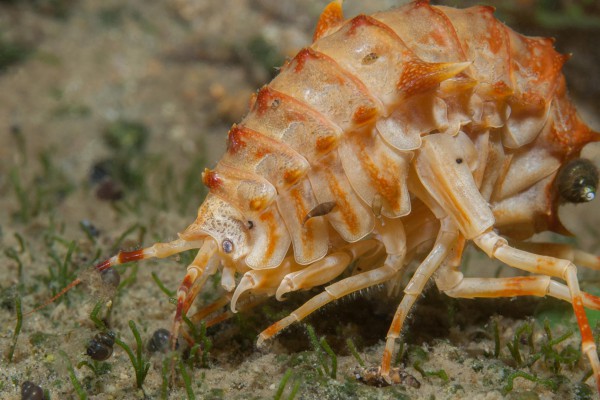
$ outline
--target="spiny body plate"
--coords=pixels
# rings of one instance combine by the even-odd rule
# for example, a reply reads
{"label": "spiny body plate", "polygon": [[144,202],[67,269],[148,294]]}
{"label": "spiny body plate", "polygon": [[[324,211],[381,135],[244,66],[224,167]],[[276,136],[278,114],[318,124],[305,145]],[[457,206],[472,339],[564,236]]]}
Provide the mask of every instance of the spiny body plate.
{"label": "spiny body plate", "polygon": [[[575,264],[599,269],[597,257],[552,244],[529,246],[519,242],[544,229],[566,234],[556,214],[571,181],[580,185],[572,196],[582,201],[593,199],[598,175],[593,166],[578,166],[563,174],[569,178],[557,192],[557,172],[580,155],[582,147],[600,137],[581,121],[568,98],[561,68],[567,57],[556,52],[550,39],[523,37],[496,20],[490,7],[455,8],[430,6],[426,1],[417,1],[393,10],[344,20],[340,2],[332,2],[321,15],[312,43],[283,66],[277,77],[253,96],[249,114],[229,131],[227,152],[214,169],[205,171],[202,179],[211,192],[200,207],[197,219],[174,242],[155,245],[136,253],[136,258],[163,257],[192,248],[200,248],[179,289],[177,310],[172,330],[173,344],[182,321],[207,276],[221,270],[225,296],[215,304],[222,306],[230,302],[231,310],[250,307],[256,297],[276,295],[279,300],[289,292],[328,284],[325,290],[288,316],[260,334],[259,344],[327,303],[359,290],[383,283],[394,293],[404,293],[389,331],[379,374],[388,381],[394,381],[390,361],[405,318],[431,276],[440,290],[454,297],[553,296],[572,303],[583,338],[582,345],[598,380],[600,365],[583,306],[599,309],[600,300],[579,290]],[[534,275],[512,278],[464,278],[459,268],[466,241],[508,265]],[[400,287],[405,266],[416,260],[420,264],[407,285]],[[101,271],[128,258],[123,252],[97,267]],[[199,311],[192,320],[203,320],[218,307],[213,305]],[[501,234],[513,238],[521,250],[508,244]],[[348,277],[330,284],[353,264]]]}

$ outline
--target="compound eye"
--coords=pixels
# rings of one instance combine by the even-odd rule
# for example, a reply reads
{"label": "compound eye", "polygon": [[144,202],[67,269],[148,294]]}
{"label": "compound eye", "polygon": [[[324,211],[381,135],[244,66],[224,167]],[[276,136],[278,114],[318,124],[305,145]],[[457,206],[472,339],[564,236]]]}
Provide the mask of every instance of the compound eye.
{"label": "compound eye", "polygon": [[224,239],[222,243],[222,247],[223,251],[227,254],[231,253],[233,250],[234,246],[232,241],[228,239]]}
{"label": "compound eye", "polygon": [[578,203],[589,202],[595,198],[596,190],[598,185],[599,177],[598,169],[590,160],[581,158],[571,161],[562,167],[557,176],[557,186],[559,194],[564,201],[572,203]]}

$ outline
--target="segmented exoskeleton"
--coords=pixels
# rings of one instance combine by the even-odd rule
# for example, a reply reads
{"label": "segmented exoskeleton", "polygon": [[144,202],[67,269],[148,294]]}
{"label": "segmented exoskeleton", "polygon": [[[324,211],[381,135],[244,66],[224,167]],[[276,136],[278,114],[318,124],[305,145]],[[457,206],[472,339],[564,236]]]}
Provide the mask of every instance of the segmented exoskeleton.
{"label": "segmented exoskeleton", "polygon": [[[385,380],[395,381],[391,364],[395,341],[412,306],[432,275],[440,291],[454,297],[552,296],[571,302],[581,331],[583,351],[590,360],[596,379],[600,383],[600,364],[584,307],[600,309],[600,299],[580,291],[575,264],[600,270],[599,258],[563,245],[520,243],[534,233],[547,230],[566,233],[556,214],[560,202],[590,201],[594,196],[599,174],[589,161],[578,159],[583,146],[600,138],[581,121],[567,96],[561,68],[568,57],[554,51],[551,39],[522,37],[495,19],[491,7],[460,9],[430,6],[427,1],[417,1],[390,11],[343,20],[340,0],[326,7],[317,25],[314,42],[282,67],[278,76],[255,94],[249,114],[229,131],[227,151],[214,170],[204,170],[203,181],[211,191],[199,209],[197,219],[172,242],[155,244],[142,250],[122,252],[95,267],[102,272],[117,264],[154,257],[162,258],[190,249],[200,249],[179,287],[171,340],[175,343],[181,322],[208,277],[220,269],[222,286],[229,294],[190,317],[196,322],[229,303],[233,313],[263,295],[283,299],[286,293],[327,285],[321,293],[259,335],[258,345],[336,298],[376,285],[387,284],[391,293],[404,292],[388,333],[380,373]],[[472,242],[491,257],[532,275],[509,278],[464,278],[459,268],[465,243]],[[406,287],[400,285],[405,266],[416,259],[421,262]],[[352,265],[350,276],[330,284]],[[504,236],[517,240],[517,248],[509,245]]]}

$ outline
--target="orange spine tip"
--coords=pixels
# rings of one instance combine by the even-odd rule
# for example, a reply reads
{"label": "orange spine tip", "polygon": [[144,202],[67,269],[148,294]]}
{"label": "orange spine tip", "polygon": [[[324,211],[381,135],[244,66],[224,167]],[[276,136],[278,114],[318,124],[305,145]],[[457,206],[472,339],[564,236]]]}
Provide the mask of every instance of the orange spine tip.
{"label": "orange spine tip", "polygon": [[313,43],[322,37],[330,29],[339,25],[344,21],[342,6],[342,2],[339,0],[335,0],[328,4],[325,8],[321,14],[313,35]]}
{"label": "orange spine tip", "polygon": [[222,180],[217,173],[213,170],[205,169],[202,175],[203,182],[205,186],[209,189],[214,189],[220,186],[222,182]]}
{"label": "orange spine tip", "polygon": [[424,92],[435,88],[442,82],[458,74],[471,65],[471,62],[449,63],[429,63],[419,60],[407,61],[397,86],[406,97],[418,93]]}
{"label": "orange spine tip", "polygon": [[228,137],[227,150],[231,153],[235,153],[246,146],[246,142],[243,140],[244,136],[243,130],[236,125],[234,125],[228,133]]}

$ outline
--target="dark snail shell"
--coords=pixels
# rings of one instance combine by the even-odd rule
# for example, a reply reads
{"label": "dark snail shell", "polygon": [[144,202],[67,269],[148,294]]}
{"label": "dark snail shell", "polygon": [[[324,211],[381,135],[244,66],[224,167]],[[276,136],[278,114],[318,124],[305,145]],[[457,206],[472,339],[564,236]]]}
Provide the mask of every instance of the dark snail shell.
{"label": "dark snail shell", "polygon": [[155,331],[152,336],[147,345],[148,351],[153,352],[163,352],[168,350],[169,346],[170,332],[163,328],[162,328]]}
{"label": "dark snail shell", "polygon": [[96,334],[92,340],[90,341],[86,350],[86,354],[96,361],[103,361],[107,360],[111,356],[113,352],[113,348],[115,341],[115,335],[112,331],[107,333],[100,333]]}
{"label": "dark snail shell", "polygon": [[557,178],[557,185],[559,194],[565,202],[577,203],[588,202],[594,199],[598,184],[599,176],[598,169],[590,160],[581,158],[573,160],[566,164],[559,172]]}

